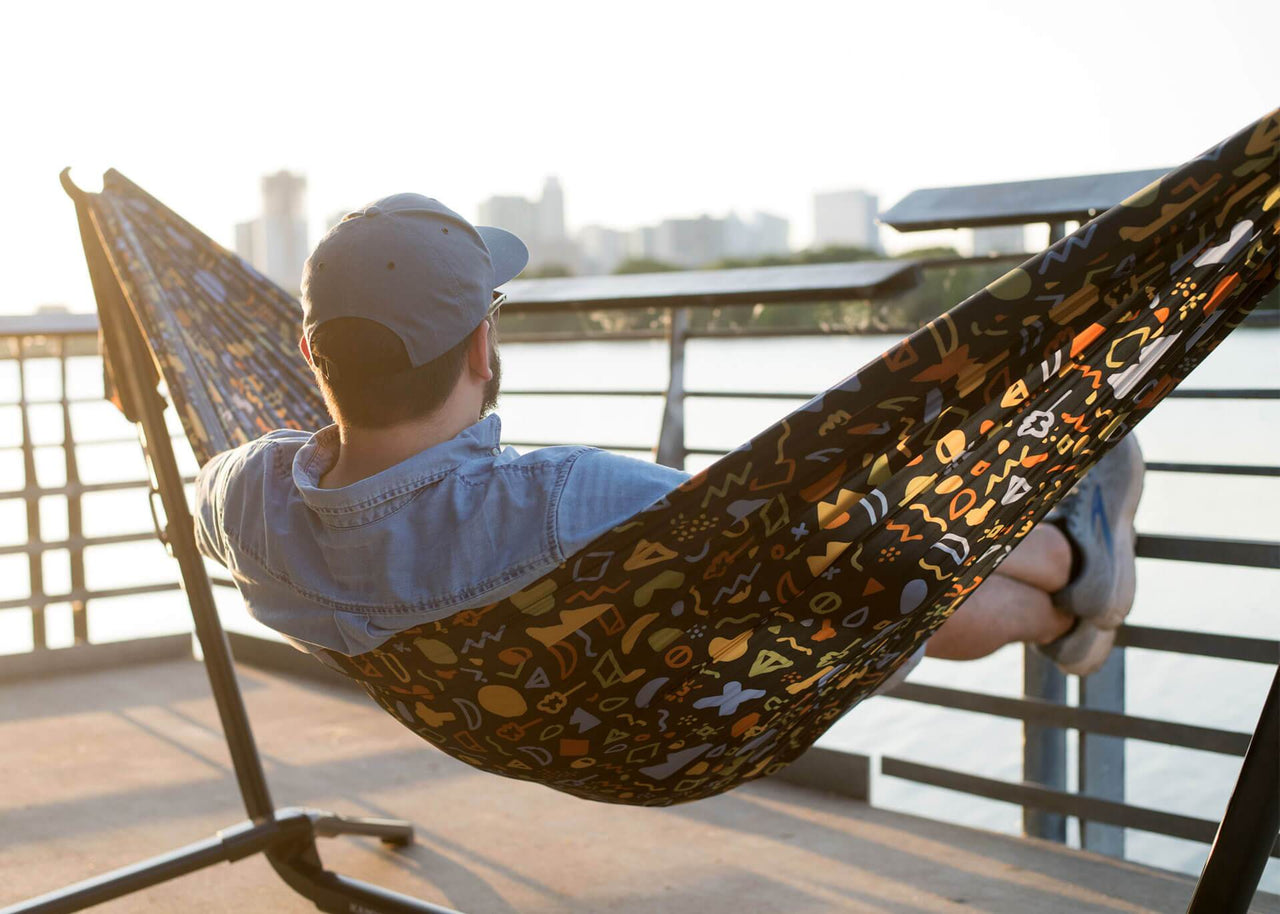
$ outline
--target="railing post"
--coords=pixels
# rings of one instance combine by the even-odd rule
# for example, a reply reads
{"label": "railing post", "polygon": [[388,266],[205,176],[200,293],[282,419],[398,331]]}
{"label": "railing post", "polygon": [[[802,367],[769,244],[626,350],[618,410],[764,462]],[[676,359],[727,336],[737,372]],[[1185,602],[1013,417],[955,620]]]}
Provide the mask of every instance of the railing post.
{"label": "railing post", "polygon": [[[1023,779],[1057,790],[1065,790],[1067,786],[1066,731],[1061,728],[1047,727],[1026,722],[1024,726]],[[1066,676],[1046,657],[1029,644],[1024,649],[1024,696],[1060,704],[1066,704]],[[1024,806],[1023,813],[1023,831],[1029,836],[1066,843],[1066,816]]]}
{"label": "railing post", "polygon": [[[1123,737],[1104,736],[1081,731],[1079,735],[1079,792],[1084,795],[1120,802],[1125,799],[1125,741]],[[1116,647],[1099,671],[1081,679],[1079,685],[1079,703],[1081,707],[1123,713],[1125,709],[1125,651]],[[1125,849],[1125,829],[1118,826],[1088,821],[1081,819],[1081,844],[1084,849],[1123,858]]]}
{"label": "railing post", "polygon": [[74,644],[88,643],[86,580],[84,555],[81,492],[67,383],[68,337],[58,337],[58,353],[60,368],[60,400],[63,422],[63,447],[65,463],[65,481],[69,550],[71,605]]}
{"label": "railing post", "polygon": [[680,307],[668,309],[669,376],[656,456],[657,463],[683,470],[685,457],[684,396],[685,345],[688,330],[689,308]]}
{"label": "railing post", "polygon": [[43,580],[43,557],[39,505],[39,484],[36,470],[30,424],[25,355],[25,338],[20,336],[17,340],[16,360],[18,377],[18,401],[20,416],[24,473],[24,489],[23,498],[26,510],[30,605],[33,649],[39,650],[47,647],[45,611],[45,594]]}

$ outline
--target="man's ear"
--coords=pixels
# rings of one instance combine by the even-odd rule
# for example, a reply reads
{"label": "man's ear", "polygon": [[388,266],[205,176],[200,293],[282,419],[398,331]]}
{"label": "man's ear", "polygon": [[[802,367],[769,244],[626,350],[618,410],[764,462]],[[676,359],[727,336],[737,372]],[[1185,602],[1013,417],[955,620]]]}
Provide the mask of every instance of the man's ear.
{"label": "man's ear", "polygon": [[467,357],[468,367],[471,372],[485,381],[492,380],[493,374],[490,358],[491,337],[490,332],[490,323],[487,318],[472,332],[467,349]]}
{"label": "man's ear", "polygon": [[308,341],[305,336],[300,336],[298,344],[299,350],[302,356],[309,366],[314,367]]}

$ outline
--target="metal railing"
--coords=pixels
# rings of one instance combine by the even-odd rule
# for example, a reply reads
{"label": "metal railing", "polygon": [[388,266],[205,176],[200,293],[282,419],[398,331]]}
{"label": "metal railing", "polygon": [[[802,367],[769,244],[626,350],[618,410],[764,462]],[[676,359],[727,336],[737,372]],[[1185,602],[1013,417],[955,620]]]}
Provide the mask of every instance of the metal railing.
{"label": "metal railing", "polygon": [[[1026,652],[1023,696],[1018,698],[908,682],[894,692],[894,699],[1021,721],[1024,727],[1023,781],[1011,782],[884,755],[878,766],[882,775],[1022,805],[1027,833],[1065,841],[1067,817],[1078,817],[1083,847],[1123,856],[1123,829],[1131,828],[1202,842],[1212,841],[1216,822],[1124,802],[1124,742],[1139,740],[1241,757],[1250,739],[1247,733],[1136,716],[1124,712],[1124,650],[1117,650],[1103,671],[1081,682],[1077,705],[1068,705],[1065,679],[1033,652]],[[0,555],[26,555],[30,596],[0,600],[0,611],[30,609],[33,649],[47,649],[46,608],[69,603],[75,644],[88,642],[88,611],[94,601],[178,589],[177,580],[95,590],[86,583],[85,552],[101,546],[152,540],[152,531],[84,536],[85,494],[138,489],[141,504],[150,485],[144,478],[82,483],[73,416],[75,405],[100,399],[68,395],[68,360],[96,352],[96,321],[93,315],[41,315],[0,319],[0,370],[8,360],[17,376],[10,399],[0,374],[0,409],[16,409],[21,441],[0,450],[20,453],[24,486],[0,492],[0,501],[22,501],[27,524],[26,542],[0,545]],[[573,295],[539,280],[517,283],[503,317],[503,342],[665,338],[669,353],[666,388],[503,390],[506,396],[661,398],[664,410],[656,447],[649,441],[615,449],[653,451],[661,462],[681,467],[687,457],[716,457],[724,451],[686,445],[684,405],[702,399],[803,402],[807,395],[792,392],[689,390],[685,383],[685,344],[694,337],[736,337],[760,315],[757,308],[688,286],[670,295],[655,294],[637,302],[621,301],[600,278],[591,296]],[[861,288],[860,297],[832,302],[832,289],[786,290],[770,299],[774,324],[756,331],[786,336],[911,330],[922,317],[919,291],[974,280],[973,270],[998,275],[1014,257],[921,264],[917,283]],[[1119,646],[1261,664],[1275,664],[1280,656],[1280,641],[1127,625],[1119,631]],[[1280,570],[1280,542],[1143,534],[1137,543],[1140,558]],[[32,410],[56,406],[60,412],[65,481],[42,484],[35,464],[38,445],[32,438]],[[1149,471],[1279,477],[1280,467],[1161,462],[1148,464]],[[66,535],[46,540],[42,535],[40,500],[52,496],[66,498]],[[59,382],[57,397],[29,396],[31,364],[40,359],[55,360]],[[1175,390],[1176,398],[1278,400],[1280,392],[1273,389]],[[64,549],[69,557],[69,589],[46,591],[43,556]],[[1067,791],[1067,731],[1079,732],[1079,792]],[[588,331],[548,327],[548,313],[599,319]],[[128,425],[120,416],[120,436],[94,439],[93,444],[129,442]],[[563,442],[508,442],[526,447]]]}

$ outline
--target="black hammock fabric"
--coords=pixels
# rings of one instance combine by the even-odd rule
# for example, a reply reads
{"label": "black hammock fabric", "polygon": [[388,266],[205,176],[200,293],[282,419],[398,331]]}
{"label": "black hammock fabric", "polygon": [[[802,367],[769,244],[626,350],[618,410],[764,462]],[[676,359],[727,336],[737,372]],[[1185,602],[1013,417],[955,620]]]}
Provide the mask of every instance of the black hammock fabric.
{"label": "black hammock fabric", "polygon": [[[935,320],[510,599],[417,627],[358,657],[324,652],[324,662],[362,685],[396,719],[444,751],[476,767],[600,801],[659,806],[710,796],[784,767],[911,656],[1071,486],[1204,358],[1280,279],[1279,111],[1262,119],[1110,210]],[[317,428],[328,421],[309,374],[296,354],[299,308],[288,296],[114,171],[99,195],[77,195],[89,260],[110,265],[95,277],[100,308],[128,306],[140,326],[199,460],[279,427]]]}

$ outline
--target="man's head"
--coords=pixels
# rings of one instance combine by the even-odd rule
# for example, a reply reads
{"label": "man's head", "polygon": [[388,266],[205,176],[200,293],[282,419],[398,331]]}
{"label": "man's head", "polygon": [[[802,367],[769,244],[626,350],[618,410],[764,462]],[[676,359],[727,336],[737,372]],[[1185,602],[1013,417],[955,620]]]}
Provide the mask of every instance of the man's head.
{"label": "man's head", "polygon": [[383,428],[432,415],[457,391],[478,407],[477,418],[492,408],[497,398],[500,366],[496,349],[496,288],[517,275],[529,259],[521,240],[501,229],[474,226],[437,201],[414,193],[389,196],[347,216],[322,239],[304,267],[302,352],[312,366],[334,420],[346,427]]}

